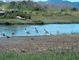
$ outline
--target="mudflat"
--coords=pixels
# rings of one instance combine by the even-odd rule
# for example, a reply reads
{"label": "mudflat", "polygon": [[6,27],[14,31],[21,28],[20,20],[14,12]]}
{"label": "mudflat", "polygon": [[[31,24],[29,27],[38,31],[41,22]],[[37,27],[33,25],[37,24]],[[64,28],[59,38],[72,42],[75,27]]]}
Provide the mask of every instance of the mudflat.
{"label": "mudflat", "polygon": [[19,36],[15,37],[15,36],[9,38],[5,38],[4,36],[4,38],[0,38],[0,52],[13,52],[11,51],[16,52],[26,52],[30,51],[28,52],[35,51],[57,51],[66,50],[70,50],[79,51],[79,35],[54,35],[50,36]]}

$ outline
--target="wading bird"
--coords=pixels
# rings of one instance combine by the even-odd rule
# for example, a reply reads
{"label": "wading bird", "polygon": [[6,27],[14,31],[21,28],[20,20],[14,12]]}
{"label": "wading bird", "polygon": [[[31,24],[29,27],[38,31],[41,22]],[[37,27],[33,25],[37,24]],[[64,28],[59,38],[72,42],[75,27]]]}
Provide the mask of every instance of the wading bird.
{"label": "wading bird", "polygon": [[57,29],[56,32],[57,36],[59,33],[59,31]]}
{"label": "wading bird", "polygon": [[44,30],[45,35],[50,33],[45,29]]}
{"label": "wading bird", "polygon": [[0,32],[0,36],[1,34],[4,38],[5,34],[1,32]]}
{"label": "wading bird", "polygon": [[32,34],[27,30],[25,28],[25,33],[27,33],[27,35],[30,34]]}
{"label": "wading bird", "polygon": [[35,27],[34,29],[37,35],[39,33],[37,29]]}
{"label": "wading bird", "polygon": [[15,32],[11,32],[12,36],[16,33]]}
{"label": "wading bird", "polygon": [[9,36],[5,35],[6,38],[11,38]]}

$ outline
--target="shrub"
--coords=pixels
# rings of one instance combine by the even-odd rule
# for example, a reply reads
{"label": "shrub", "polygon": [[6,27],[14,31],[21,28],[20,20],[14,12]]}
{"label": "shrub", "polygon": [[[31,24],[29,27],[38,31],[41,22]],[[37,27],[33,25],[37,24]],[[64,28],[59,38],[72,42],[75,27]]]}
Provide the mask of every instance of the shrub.
{"label": "shrub", "polygon": [[66,9],[61,9],[61,12],[64,12],[65,10]]}
{"label": "shrub", "polygon": [[73,11],[77,11],[78,10],[74,7],[69,10]]}
{"label": "shrub", "polygon": [[31,16],[25,13],[21,12],[17,12],[16,15],[17,16],[21,16],[23,18],[27,19],[31,19]]}
{"label": "shrub", "polygon": [[8,19],[12,19],[16,18],[16,15],[15,14],[8,13],[10,14],[7,14],[3,17]]}
{"label": "shrub", "polygon": [[5,25],[11,25],[11,23],[7,22],[5,22]]}

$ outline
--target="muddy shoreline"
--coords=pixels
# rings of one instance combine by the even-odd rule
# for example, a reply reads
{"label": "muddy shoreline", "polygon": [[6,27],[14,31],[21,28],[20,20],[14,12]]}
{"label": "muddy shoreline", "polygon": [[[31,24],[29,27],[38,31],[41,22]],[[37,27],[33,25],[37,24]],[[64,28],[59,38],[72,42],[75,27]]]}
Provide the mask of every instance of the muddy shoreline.
{"label": "muddy shoreline", "polygon": [[21,37],[23,36],[14,37],[6,38],[0,38],[0,52],[13,52],[11,51],[16,52],[21,52],[36,51],[57,51],[66,50],[70,50],[79,51],[79,35],[60,35],[56,36],[28,36],[30,37],[25,36]]}
{"label": "muddy shoreline", "polygon": [[43,23],[12,23],[7,22],[3,23],[0,23],[0,25],[38,25],[51,24],[79,24],[79,22],[59,22],[47,23],[41,22]]}

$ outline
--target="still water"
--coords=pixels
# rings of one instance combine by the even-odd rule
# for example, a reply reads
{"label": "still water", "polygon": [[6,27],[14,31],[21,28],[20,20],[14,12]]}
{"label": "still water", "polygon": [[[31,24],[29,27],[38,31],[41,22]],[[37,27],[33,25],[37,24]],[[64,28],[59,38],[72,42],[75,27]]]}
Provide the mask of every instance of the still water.
{"label": "still water", "polygon": [[[79,24],[48,24],[46,25],[0,25],[0,32],[4,33],[9,36],[12,36],[10,32],[13,32],[11,31],[15,32],[14,36],[27,36],[24,30],[26,28],[31,34],[28,35],[28,36],[36,36],[37,35],[34,30],[35,26],[37,28],[39,32],[38,35],[42,35],[40,36],[45,35],[43,29],[45,29],[50,33],[54,35],[56,34],[56,30],[59,30],[59,33],[62,34],[64,33],[69,34],[72,32],[79,32]],[[1,34],[0,36],[1,38]]]}

